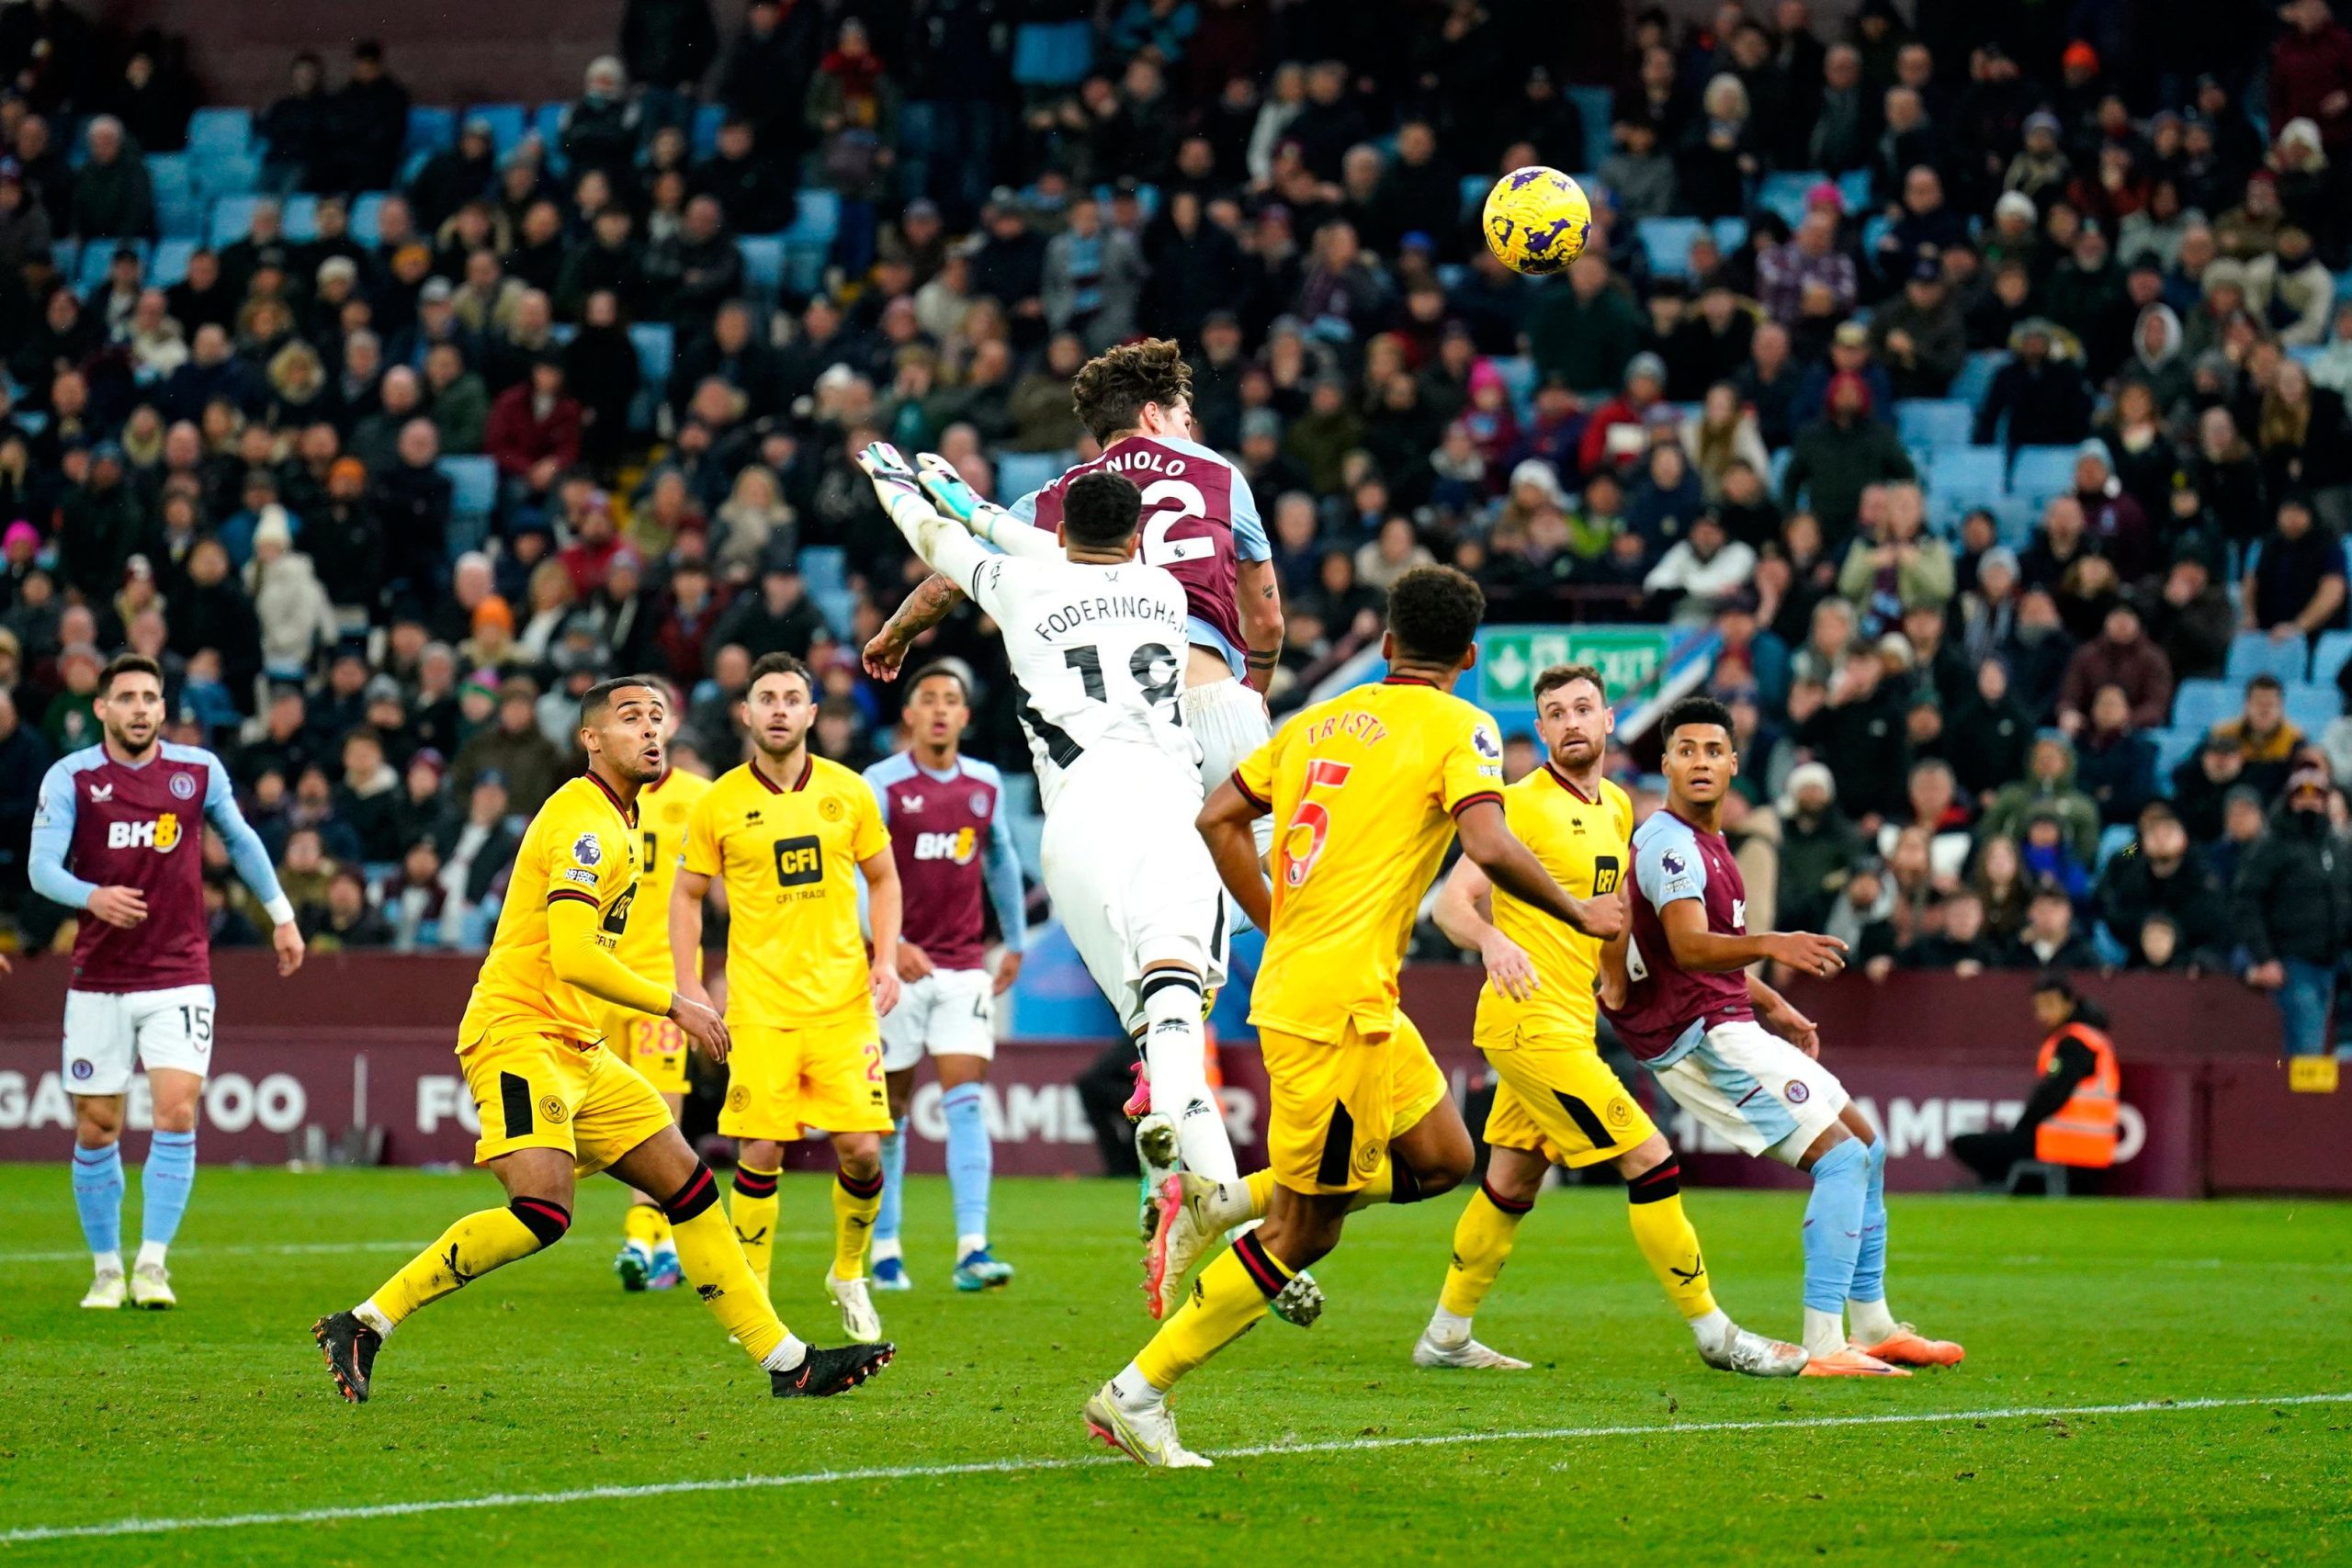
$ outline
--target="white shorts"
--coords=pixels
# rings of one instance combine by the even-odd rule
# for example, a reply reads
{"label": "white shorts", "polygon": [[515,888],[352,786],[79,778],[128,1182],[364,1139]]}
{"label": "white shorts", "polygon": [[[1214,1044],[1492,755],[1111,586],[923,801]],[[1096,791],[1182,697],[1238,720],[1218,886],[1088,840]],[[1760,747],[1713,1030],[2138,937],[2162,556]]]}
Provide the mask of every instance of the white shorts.
{"label": "white shorts", "polygon": [[116,993],[68,990],[64,1012],[62,1057],[65,1084],[70,1094],[110,1097],[127,1092],[135,1059],[150,1072],[159,1069],[184,1071],[202,1077],[208,1074],[214,1031],[215,991],[207,984],[138,992]]}
{"label": "white shorts", "polygon": [[1211,991],[1225,982],[1228,921],[1225,891],[1194,822],[1202,805],[1198,784],[1159,754],[1131,747],[1098,747],[1078,761],[1067,773],[1045,824],[1041,850],[1042,871],[1053,908],[1094,980],[1131,1033],[1144,1022],[1139,988],[1144,969],[1157,964],[1179,963],[1202,974]]}
{"label": "white shorts", "polygon": [[[1244,761],[1270,739],[1271,727],[1264,699],[1253,689],[1237,678],[1185,688],[1179,696],[1179,716],[1201,746],[1204,798],[1233,776]],[[1271,813],[1255,820],[1254,832],[1261,862],[1271,853],[1274,824]],[[1238,921],[1238,908],[1229,916]]]}
{"label": "white shorts", "polygon": [[1750,1156],[1765,1155],[1794,1167],[1819,1134],[1837,1120],[1849,1100],[1839,1080],[1820,1063],[1750,1020],[1736,1020],[1712,1027],[1691,1051],[1655,1074],[1676,1101],[1702,1123]]}
{"label": "white shorts", "polygon": [[995,1049],[992,976],[987,970],[934,970],[931,975],[902,986],[899,1003],[880,1019],[884,1069],[892,1073],[916,1066],[928,1048],[932,1055],[961,1055],[992,1060]]}

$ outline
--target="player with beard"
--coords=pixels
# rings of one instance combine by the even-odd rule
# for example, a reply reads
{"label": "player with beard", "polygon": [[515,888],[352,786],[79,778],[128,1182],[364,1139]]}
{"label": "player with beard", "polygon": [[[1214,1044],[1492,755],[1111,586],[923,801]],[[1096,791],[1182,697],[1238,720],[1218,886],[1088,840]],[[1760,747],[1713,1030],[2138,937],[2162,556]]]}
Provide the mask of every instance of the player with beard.
{"label": "player with beard", "polygon": [[718,1204],[716,1179],[687,1144],[658,1091],[602,1043],[599,1003],[670,1019],[718,1063],[727,1061],[731,1032],[706,1002],[640,977],[616,956],[639,883],[639,793],[664,773],[664,694],[651,678],[632,676],[599,682],[582,696],[579,735],[589,770],[551,794],[524,834],[495,934],[459,1030],[458,1055],[480,1116],[476,1163],[489,1167],[508,1191],[509,1204],[464,1216],[356,1308],[319,1319],[312,1330],[339,1391],[352,1404],[367,1401],[380,1345],[409,1314],[492,1270],[550,1246],[569,1230],[576,1179],[605,1169],[636,1190],[661,1193],[684,1271],[707,1306],[770,1377],[776,1397],[827,1396],[854,1387],[886,1366],[895,1353],[888,1344],[820,1350],[788,1333],[758,1285]]}

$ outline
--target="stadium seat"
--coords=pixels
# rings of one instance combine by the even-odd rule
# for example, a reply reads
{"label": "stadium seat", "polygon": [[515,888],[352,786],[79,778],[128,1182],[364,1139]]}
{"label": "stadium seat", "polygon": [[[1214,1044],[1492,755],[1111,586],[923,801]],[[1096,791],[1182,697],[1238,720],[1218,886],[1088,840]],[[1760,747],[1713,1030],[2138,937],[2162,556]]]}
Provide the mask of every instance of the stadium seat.
{"label": "stadium seat", "polygon": [[836,591],[846,587],[846,553],[838,547],[804,547],[798,553],[797,565],[810,592]]}
{"label": "stadium seat", "polygon": [[1461,204],[1461,217],[1464,222],[1479,220],[1485,198],[1493,182],[1493,176],[1482,173],[1462,175],[1460,182]]}
{"label": "stadium seat", "polygon": [[1093,28],[1091,21],[1083,18],[1062,22],[1023,22],[1014,28],[1012,71],[1013,81],[1021,86],[1053,88],[1071,86],[1084,77],[1093,62]]}
{"label": "stadium seat", "polygon": [[855,596],[845,588],[820,591],[811,588],[809,595],[837,638],[849,639],[854,634],[855,604]]}
{"label": "stadium seat", "polygon": [[2003,497],[2005,457],[1998,447],[1964,446],[1938,449],[1930,465],[1930,484],[1934,492],[1963,512],[1969,507],[1990,504]]}
{"label": "stadium seat", "polygon": [[217,250],[245,237],[251,229],[254,212],[268,198],[249,195],[222,197],[214,202],[209,230],[211,244]]}
{"label": "stadium seat", "polygon": [[674,351],[673,330],[669,324],[661,322],[643,322],[631,325],[628,331],[639,357],[643,381],[658,395],[667,384]]}
{"label": "stadium seat", "polygon": [[2155,749],[2155,766],[2160,787],[2168,789],[2170,777],[2174,771],[2195,752],[2202,739],[2203,731],[2189,728],[2169,727],[2148,732]]}
{"label": "stadium seat", "polygon": [[1035,775],[1027,773],[1008,773],[1003,775],[1003,807],[1008,817],[1014,818],[1036,815],[1038,792]]}
{"label": "stadium seat", "polygon": [[1981,409],[1995,378],[2008,357],[2005,351],[1992,350],[1971,354],[1947,391],[1948,399],[1966,403],[1973,410]]}
{"label": "stadium seat", "polygon": [[168,288],[185,280],[196,243],[193,239],[175,237],[162,240],[155,247],[148,271],[149,281],[154,286]]}
{"label": "stadium seat", "polygon": [[2007,489],[2011,494],[2039,501],[2073,491],[2076,447],[2070,446],[2043,446],[2018,447],[2012,463]]}
{"label": "stadium seat", "polygon": [[2109,861],[2132,844],[2136,837],[2136,825],[2128,823],[2109,824],[2102,829],[2098,845],[2094,874],[2103,871]]}
{"label": "stadium seat", "polygon": [[409,111],[403,151],[405,156],[439,152],[454,144],[457,136],[458,121],[456,110],[445,106],[413,106]]}
{"label": "stadium seat", "polygon": [[725,115],[724,107],[712,102],[697,105],[690,131],[691,146],[696,158],[707,157],[715,151],[717,137]]}
{"label": "stadium seat", "polygon": [[196,109],[188,123],[188,148],[199,162],[220,153],[248,153],[253,146],[252,116],[246,108],[213,107]]}
{"label": "stadium seat", "polygon": [[2302,682],[2307,666],[2307,647],[2300,634],[2285,641],[2276,641],[2266,632],[2249,631],[2237,634],[2229,649],[2222,678],[2238,685],[2258,674],[2267,673],[2289,684]]}
{"label": "stadium seat", "polygon": [[116,250],[127,245],[140,253],[143,262],[147,248],[143,242],[121,240],[99,240],[86,245],[78,258],[78,275],[74,282],[77,291],[85,294],[100,287],[106,281]]}
{"label": "stadium seat", "polygon": [[1861,230],[1861,243],[1864,254],[1877,254],[1880,241],[1893,229],[1893,221],[1882,213],[1864,220]]}
{"label": "stadium seat", "polygon": [[2172,714],[2172,726],[2201,735],[2217,724],[2239,714],[2242,705],[2241,688],[2219,679],[2193,679],[2180,682],[2176,691]]}
{"label": "stadium seat", "polygon": [[352,238],[364,244],[375,244],[380,231],[380,215],[388,193],[369,192],[358,195],[350,204],[348,227]]}
{"label": "stadium seat", "polygon": [[1586,145],[1583,164],[1584,169],[1596,169],[1612,152],[1613,95],[1610,87],[1592,85],[1571,85],[1566,89],[1566,96],[1578,109],[1584,129]]}
{"label": "stadium seat", "polygon": [[2352,631],[2326,631],[2320,636],[2313,653],[2309,672],[2309,680],[2314,684],[2331,684],[2336,682],[2338,673],[2348,660],[2352,660]]}
{"label": "stadium seat", "polygon": [[1664,217],[1641,219],[1636,230],[1648,258],[1653,274],[1659,277],[1685,278],[1688,275],[1690,244],[1704,228],[1702,220],[1690,218]]}
{"label": "stadium seat", "polygon": [[498,503],[498,465],[487,457],[442,457],[440,467],[451,485],[449,510],[485,518]]}
{"label": "stadium seat", "polygon": [[541,104],[533,114],[530,122],[531,129],[540,139],[547,152],[550,164],[561,164],[560,134],[562,118],[569,106],[561,101]]}
{"label": "stadium seat", "polygon": [[465,108],[463,118],[485,118],[491,127],[494,150],[502,157],[523,141],[529,129],[529,118],[526,107],[519,103],[469,105]]}
{"label": "stadium seat", "polygon": [[2307,738],[2316,739],[2333,720],[2345,715],[2345,699],[2333,685],[2323,686],[2298,682],[2288,683],[2285,693],[2285,709],[2288,719],[2303,731]]}
{"label": "stadium seat", "polygon": [[316,195],[294,194],[283,198],[281,209],[286,237],[296,243],[306,243],[317,238],[317,220],[320,198]]}
{"label": "stadium seat", "polygon": [[817,286],[840,226],[840,197],[834,191],[805,187],[798,192],[795,222],[781,234],[786,248],[787,285],[797,293],[810,293]]}
{"label": "stadium seat", "polygon": [[1824,171],[1782,171],[1767,175],[1759,184],[1755,205],[1779,216],[1793,229],[1802,220],[1806,195],[1815,185],[1827,181],[1829,177]]}
{"label": "stadium seat", "polygon": [[209,209],[206,197],[191,190],[177,194],[157,193],[156,205],[159,231],[164,238],[200,241],[205,236]]}
{"label": "stadium seat", "polygon": [[1537,372],[1532,358],[1524,355],[1491,357],[1487,362],[1502,379],[1520,420],[1524,421],[1531,417],[1533,398],[1537,386]]}
{"label": "stadium seat", "polygon": [[1735,216],[1716,219],[1712,225],[1712,233],[1720,252],[1727,257],[1745,244],[1749,228],[1744,218]]}
{"label": "stadium seat", "polygon": [[2306,367],[2316,362],[2323,351],[2323,344],[2298,344],[2287,349],[2290,356]]}
{"label": "stadium seat", "polygon": [[196,188],[191,160],[187,153],[150,153],[145,156],[144,162],[153,191],[159,200],[168,193],[191,194]]}
{"label": "stadium seat", "polygon": [[1997,520],[2000,541],[2013,549],[2021,550],[2029,544],[2040,524],[2039,508],[2032,502],[2022,498],[2002,497],[1992,502],[1991,507]]}
{"label": "stadium seat", "polygon": [[260,178],[260,159],[252,152],[224,152],[206,154],[191,163],[191,173],[194,187],[200,195],[209,197],[251,194],[258,188]]}
{"label": "stadium seat", "polygon": [[1008,505],[1019,498],[1041,488],[1057,478],[1077,459],[1072,452],[1034,453],[1004,452],[997,457],[997,501]]}
{"label": "stadium seat", "polygon": [[743,259],[745,279],[751,292],[758,299],[773,302],[778,295],[785,280],[786,244],[782,235],[756,235],[739,238],[738,248]]}
{"label": "stadium seat", "polygon": [[1898,400],[1895,407],[1897,431],[1905,446],[1940,450],[1969,446],[1974,415],[1973,406],[1957,400],[1906,399]]}
{"label": "stadium seat", "polygon": [[1871,206],[1870,175],[1867,169],[1851,170],[1839,175],[1836,183],[1848,215],[1853,215]]}

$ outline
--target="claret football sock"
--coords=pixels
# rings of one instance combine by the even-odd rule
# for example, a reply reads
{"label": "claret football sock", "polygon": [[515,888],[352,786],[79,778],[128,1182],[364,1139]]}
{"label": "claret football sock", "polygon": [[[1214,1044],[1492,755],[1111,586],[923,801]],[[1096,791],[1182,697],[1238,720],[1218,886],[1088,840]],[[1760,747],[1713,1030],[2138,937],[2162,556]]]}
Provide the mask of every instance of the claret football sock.
{"label": "claret football sock", "polygon": [[1268,1314],[1270,1300],[1280,1292],[1296,1274],[1264,1247],[1254,1232],[1244,1235],[1202,1271],[1189,1298],[1136,1357],[1132,1368],[1153,1388],[1163,1392]]}
{"label": "claret football sock", "polygon": [[[1532,1207],[1532,1201],[1502,1197],[1488,1184],[1471,1196],[1453,1232],[1453,1254],[1441,1295],[1440,1314],[1458,1321],[1458,1332],[1440,1336],[1447,1344],[1468,1337],[1470,1322],[1494,1284],[1513,1247],[1517,1226]],[[1453,1328],[1455,1324],[1432,1321],[1432,1332]]]}
{"label": "claret football sock", "polygon": [[1853,1283],[1860,1241],[1868,1180],[1868,1145],[1849,1137],[1815,1160],[1811,1170],[1814,1185],[1804,1222],[1805,1350],[1815,1358],[1826,1359],[1846,1348],[1842,1312]]}
{"label": "claret football sock", "polygon": [[[769,1294],[775,1231],[778,1212],[777,1190],[781,1168],[757,1169],[747,1164],[739,1164],[734,1176],[732,1197],[729,1206],[735,1236],[746,1262],[763,1296]],[[674,1228],[678,1223],[673,1213],[672,1222]]]}
{"label": "claret football sock", "polygon": [[1670,1300],[1688,1321],[1698,1321],[1716,1312],[1699,1242],[1686,1213],[1679,1192],[1679,1159],[1671,1158],[1627,1182],[1628,1220],[1637,1245]]}
{"label": "claret football sock", "polygon": [[118,1144],[110,1144],[99,1148],[74,1147],[72,1169],[72,1190],[86,1245],[99,1265],[120,1271],[120,1209],[126,1185]]}

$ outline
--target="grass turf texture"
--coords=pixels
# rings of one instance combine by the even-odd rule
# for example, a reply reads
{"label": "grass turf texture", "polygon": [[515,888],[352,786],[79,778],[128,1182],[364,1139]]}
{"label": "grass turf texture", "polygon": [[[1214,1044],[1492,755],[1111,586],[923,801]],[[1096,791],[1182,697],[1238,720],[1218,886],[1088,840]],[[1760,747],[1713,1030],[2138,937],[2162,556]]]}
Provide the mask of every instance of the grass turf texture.
{"label": "grass turf texture", "polygon": [[[1751,1381],[1704,1371],[1633,1249],[1614,1190],[1547,1193],[1478,1325],[1482,1339],[1538,1362],[1527,1373],[1421,1371],[1407,1357],[1441,1280],[1460,1196],[1355,1216],[1340,1252],[1317,1269],[1333,1304],[1310,1332],[1267,1323],[1184,1384],[1175,1401],[1190,1444],[1223,1458],[1213,1472],[1156,1475],[1088,1448],[1079,1406],[1146,1338],[1124,1183],[1001,1181],[994,1213],[998,1251],[1022,1269],[1011,1290],[977,1298],[951,1291],[945,1183],[917,1178],[906,1202],[914,1293],[878,1297],[899,1360],[866,1390],[823,1404],[778,1403],[687,1292],[625,1297],[609,1271],[622,1194],[609,1180],[586,1183],[568,1240],[418,1314],[385,1348],[369,1405],[343,1405],[307,1337],[312,1317],[356,1302],[456,1213],[493,1201],[495,1184],[480,1175],[204,1169],[174,1264],[180,1310],[96,1315],[74,1305],[88,1278],[62,1166],[0,1168],[0,1562],[384,1562],[400,1556],[664,1562],[847,1549],[873,1560],[1208,1562],[1578,1561],[2117,1562],[2232,1556],[2320,1562],[2352,1557],[2352,1403],[1851,1424],[1850,1418],[2352,1393],[2352,1206],[2317,1202],[2149,1203],[1897,1198],[1890,1283],[1895,1310],[1968,1346],[1965,1365],[1905,1380]],[[1800,1197],[1696,1190],[1689,1198],[1724,1307],[1754,1328],[1795,1334]],[[684,1482],[712,1489],[377,1517],[27,1541],[24,1530]],[[828,1256],[826,1178],[786,1176],[776,1269],[780,1310],[807,1337],[840,1339],[818,1283]],[[745,1487],[739,1478],[1032,1461],[1055,1467]],[[1231,1457],[1236,1449],[1412,1439],[1412,1446]]]}

